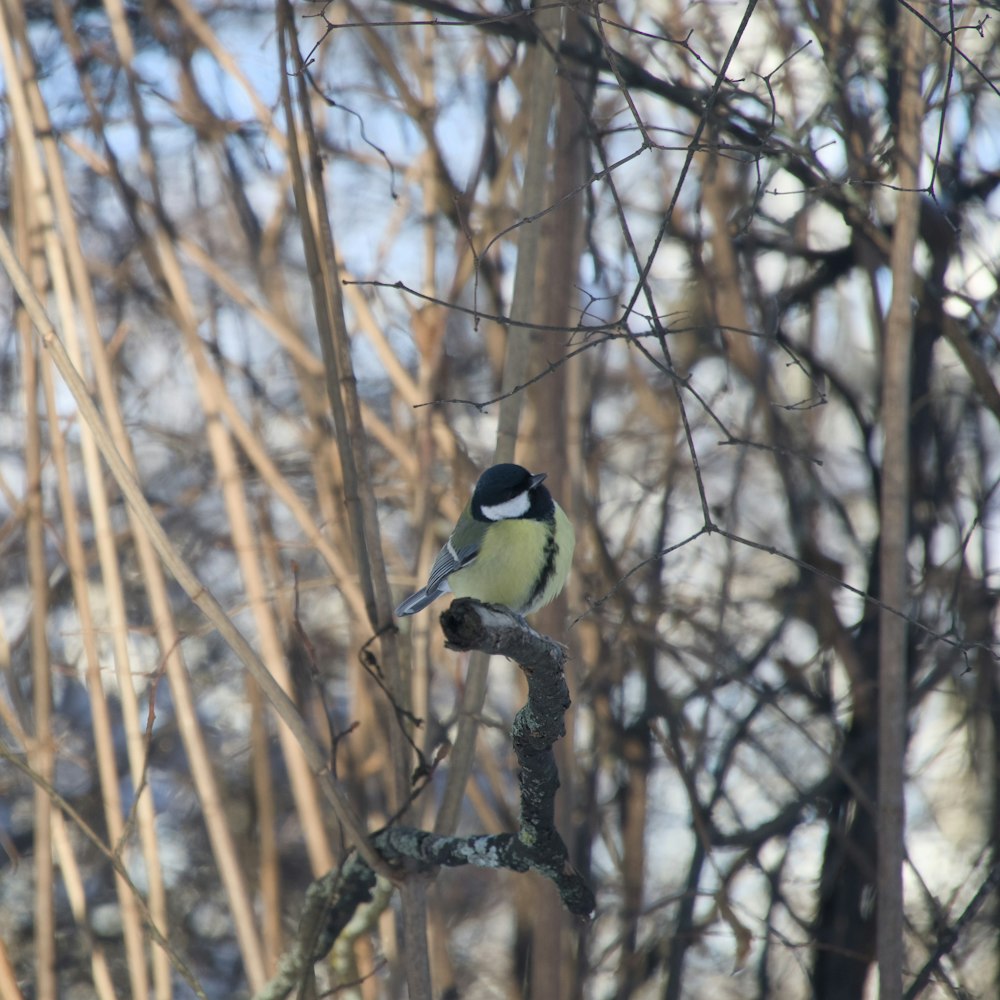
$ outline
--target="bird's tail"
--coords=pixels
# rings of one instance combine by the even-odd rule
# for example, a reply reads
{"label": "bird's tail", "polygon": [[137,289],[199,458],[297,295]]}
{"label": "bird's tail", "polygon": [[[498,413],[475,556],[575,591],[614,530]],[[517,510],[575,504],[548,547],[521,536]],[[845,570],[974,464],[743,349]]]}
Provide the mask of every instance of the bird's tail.
{"label": "bird's tail", "polygon": [[429,593],[426,587],[417,591],[408,597],[399,604],[394,613],[396,617],[402,617],[414,614],[422,610],[435,600],[443,591],[437,590]]}

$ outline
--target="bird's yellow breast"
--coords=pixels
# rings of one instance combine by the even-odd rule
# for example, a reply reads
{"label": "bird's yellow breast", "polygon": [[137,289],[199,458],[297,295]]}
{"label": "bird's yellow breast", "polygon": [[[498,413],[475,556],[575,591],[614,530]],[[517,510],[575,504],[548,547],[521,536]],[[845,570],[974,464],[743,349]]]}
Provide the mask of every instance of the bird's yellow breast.
{"label": "bird's yellow breast", "polygon": [[478,556],[471,565],[452,574],[447,580],[456,597],[470,597],[488,603],[501,604],[519,612],[530,598],[535,583],[545,563],[547,542],[551,529],[543,522],[527,519],[513,519],[496,522],[486,534]]}

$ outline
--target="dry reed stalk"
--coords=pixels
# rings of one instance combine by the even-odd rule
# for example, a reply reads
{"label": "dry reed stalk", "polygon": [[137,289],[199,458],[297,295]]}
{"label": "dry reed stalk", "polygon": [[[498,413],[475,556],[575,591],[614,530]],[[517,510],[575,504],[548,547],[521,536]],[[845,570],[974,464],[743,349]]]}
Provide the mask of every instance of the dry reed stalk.
{"label": "dry reed stalk", "polygon": [[[99,1000],[116,1000],[116,994],[108,962],[101,944],[94,939],[90,931],[86,894],[84,883],[71,842],[65,818],[58,810],[53,811],[53,842],[69,904],[78,928],[78,932],[87,936],[93,986]],[[0,983],[0,996],[8,996]]]}
{"label": "dry reed stalk", "polygon": [[[39,411],[39,363],[27,316],[19,309],[15,319],[19,339],[25,416],[25,483],[23,507],[31,604],[30,626],[32,693],[30,714],[24,721],[29,734],[25,746],[30,766],[50,781],[54,771],[50,669],[46,631],[48,595],[42,487],[42,440]],[[33,822],[35,865],[34,906],[35,987],[38,1000],[54,1000],[56,993],[55,908],[54,904],[55,878],[53,859],[51,805],[37,784],[34,791]],[[27,261],[35,288],[45,288],[45,278],[37,236],[26,214],[34,210],[30,195],[39,178],[31,175],[31,163],[24,163],[24,154],[18,149],[12,179],[14,202],[26,210],[14,217],[15,235],[21,259]],[[0,56],[6,77],[21,78],[8,29],[12,14],[5,2],[0,10]],[[23,120],[27,116],[22,93],[15,87],[10,102],[15,114]]]}
{"label": "dry reed stalk", "polygon": [[280,863],[276,831],[277,821],[274,790],[274,777],[270,762],[270,736],[267,724],[266,704],[258,684],[249,675],[246,679],[247,697],[251,711],[250,744],[251,772],[256,810],[259,884],[261,897],[262,935],[265,968],[268,976],[274,976],[283,946]]}
{"label": "dry reed stalk", "polygon": [[[145,996],[146,988],[139,980],[145,978],[144,962],[141,958],[141,937],[138,950],[136,947],[134,930],[135,920],[129,917],[129,904],[123,901],[123,915],[128,953],[130,973],[133,979],[133,993],[138,996]],[[248,973],[252,973],[255,963],[259,963],[259,949],[252,945],[246,949]],[[248,900],[242,907],[243,912],[247,914],[248,918],[241,921],[237,918],[237,928],[244,924],[244,930],[252,927],[251,909]],[[165,995],[169,989],[169,971],[166,978],[158,977],[158,984],[161,997]],[[183,715],[184,704],[183,691],[183,685],[178,685],[175,697],[179,696],[179,717]],[[28,130],[27,117],[27,102],[23,100],[23,95],[19,95],[20,101],[24,104],[25,110],[19,119],[25,122],[23,129]],[[72,330],[73,320],[64,308],[63,324]],[[190,717],[189,722],[194,719],[194,728],[198,726],[193,708],[190,708]],[[204,747],[202,746],[201,760],[207,761],[208,757]],[[235,862],[228,867],[235,873],[239,872],[238,866]],[[53,259],[59,260],[58,246],[51,255]],[[107,785],[108,775],[106,768],[102,775]],[[182,724],[182,733],[186,730],[190,733],[190,726],[186,727]],[[262,967],[259,971],[259,979],[264,980]],[[68,355],[66,359],[68,364],[73,365],[72,359]],[[193,770],[197,773],[198,765],[193,763]],[[16,99],[14,95],[16,91],[12,93],[12,105]],[[223,865],[219,867],[224,873],[227,867]],[[157,961],[157,968],[162,970],[162,965]],[[218,812],[219,818],[223,815],[220,808]],[[54,235],[51,225],[48,231]],[[115,828],[113,825],[109,828],[114,832]],[[163,920],[163,913],[158,916]],[[29,136],[28,141],[30,146],[31,140]],[[91,685],[92,695],[93,696],[93,685]],[[120,806],[117,814],[120,816]],[[62,273],[57,269],[56,274]],[[41,168],[37,167],[39,174]],[[96,732],[100,731],[99,725]],[[120,895],[120,901],[124,898]],[[98,755],[100,760],[102,755]]]}
{"label": "dry reed stalk", "polygon": [[[195,706],[188,671],[180,649],[181,636],[176,625],[162,569],[148,532],[130,507],[128,511],[131,533],[136,545],[136,555],[168,681],[180,733],[190,764],[195,789],[201,803],[213,853],[217,860],[221,880],[233,913],[238,939],[251,955],[255,953],[252,911],[214,769]],[[130,470],[135,468],[128,435],[115,393],[110,363],[98,326],[95,322],[88,324],[90,355],[103,408],[109,422],[115,445]],[[134,737],[130,737],[130,762],[137,747]],[[144,734],[140,734],[139,745],[144,746]]]}
{"label": "dry reed stalk", "polygon": [[[307,264],[345,488],[345,498],[352,539],[370,624],[379,639],[380,664],[393,707],[408,710],[411,703],[409,678],[403,675],[396,630],[392,625],[392,603],[382,550],[379,523],[365,434],[345,318],[343,298],[320,161],[319,147],[311,115],[311,99],[306,87],[296,27],[288,3],[279,4],[278,38],[283,67],[286,63],[285,38],[287,34],[298,76],[295,105],[286,77],[282,79],[282,100],[286,115],[293,186]],[[430,973],[426,942],[426,898],[423,884],[408,879],[400,887],[404,928],[405,972],[411,998],[420,1000],[431,995]],[[409,748],[397,718],[389,727],[392,785],[390,804],[395,811],[405,802],[409,789],[410,759]],[[300,135],[305,155],[299,153]]]}
{"label": "dry reed stalk", "polygon": [[[238,458],[230,435],[222,419],[221,400],[229,396],[223,380],[210,378],[211,367],[196,329],[195,308],[175,254],[165,233],[159,232],[153,237],[158,253],[157,263],[169,289],[193,371],[207,430],[208,444],[221,488],[234,548],[250,610],[254,618],[263,661],[271,674],[290,696],[293,692],[281,638],[271,608],[261,566],[255,531],[249,514]],[[312,774],[301,748],[288,728],[279,724],[279,734],[293,793],[314,875],[319,876],[335,866],[326,833],[326,826]]]}
{"label": "dry reed stalk", "polygon": [[[69,458],[60,426],[50,358],[43,357],[43,382],[49,418],[51,455],[57,473],[61,512],[61,522],[65,530],[65,557],[71,580],[80,629],[95,754],[104,815],[111,848],[116,851],[124,850],[129,831],[126,827],[114,743],[114,727],[105,694],[97,641],[97,627],[94,620],[87,563],[70,475]],[[119,876],[115,878],[115,887],[121,916],[123,937],[132,996],[145,998],[149,992],[143,930],[138,907],[129,887]],[[150,804],[151,795],[142,796]]]}
{"label": "dry reed stalk", "polygon": [[[549,46],[538,44],[530,50],[531,70],[527,85],[527,112],[530,122],[525,158],[522,211],[522,218],[534,218],[544,208],[546,191],[545,176],[549,158],[548,128],[554,105],[556,69]],[[448,779],[435,827],[435,833],[450,834],[455,830],[465,789],[474,759],[478,722],[485,699],[490,657],[474,652],[470,660],[454,749],[450,757]],[[518,253],[510,315],[515,324],[509,327],[501,390],[508,392],[524,382],[531,351],[530,329],[526,326],[534,317],[537,261],[542,227],[537,223],[523,225],[518,230]],[[516,392],[501,400],[494,463],[514,460],[523,395]],[[537,20],[539,29],[557,38],[559,11],[539,12]]]}
{"label": "dry reed stalk", "polygon": [[[29,764],[35,772],[51,781],[54,769],[51,714],[51,684],[46,629],[48,594],[44,539],[44,517],[41,486],[42,463],[40,422],[37,407],[38,382],[37,359],[26,324],[19,314],[17,322],[21,344],[22,374],[25,396],[25,529],[31,602],[30,641],[31,645],[32,703],[31,737],[26,746]],[[39,1000],[56,1000],[55,912],[54,907],[55,877],[53,866],[51,831],[51,804],[37,785],[34,796],[33,841],[35,864],[34,932],[36,993]],[[18,225],[18,236],[23,247],[25,228]]]}
{"label": "dry reed stalk", "polygon": [[[9,1000],[24,1000],[24,996],[20,989],[15,971],[8,954],[4,941],[0,937],[0,995]],[[103,996],[100,1000],[106,1000]]]}
{"label": "dry reed stalk", "polygon": [[[42,166],[35,143],[35,135],[51,137],[45,143],[47,154],[52,152],[51,130],[38,91],[23,20],[6,12],[0,46],[6,76],[17,96],[12,98],[20,164],[30,179],[25,185],[26,197],[17,201],[31,217],[14,221],[32,232],[37,225],[41,232],[46,264],[36,255],[32,256],[33,269],[44,288],[49,278],[64,325],[73,328],[73,303],[62,245],[55,235],[55,220],[49,186],[51,180]],[[43,357],[40,368],[49,418],[51,455],[56,470],[66,538],[66,556],[82,630],[94,739],[108,831],[116,841],[125,835],[111,728],[100,673],[94,626],[90,609],[87,568],[69,473],[69,464],[59,422],[49,360]],[[148,990],[141,923],[135,901],[125,884],[118,878],[116,888],[121,911],[125,949],[133,996],[144,997]],[[44,778],[51,778],[52,759],[35,768]],[[22,63],[16,70],[12,39],[16,33]],[[51,854],[47,843],[50,831],[44,829],[40,853]]]}
{"label": "dry reed stalk", "polygon": [[176,580],[259,682],[269,700],[306,749],[311,765],[320,777],[324,792],[362,856],[379,873],[386,874],[386,867],[369,843],[353,807],[338,784],[333,781],[324,758],[292,702],[266,669],[252,647],[228,617],[218,600],[200,581],[176,550],[154,515],[129,467],[118,451],[107,425],[95,405],[22,268],[5,233],[0,228],[0,265],[6,270],[17,295],[24,305],[39,338],[49,352],[88,425],[92,428],[104,459],[120,487],[130,508],[148,536],[157,553]]}
{"label": "dry reed stalk", "polygon": [[[62,164],[49,117],[33,73],[28,94],[36,135],[41,136],[49,198],[61,238],[47,240],[47,251],[69,353],[78,367],[83,367],[75,320],[76,314],[98,340],[99,321]],[[99,454],[90,432],[81,426],[81,450],[109,617],[131,779],[134,789],[143,787],[146,750],[130,663],[127,616],[120,570],[121,553],[117,552]],[[115,779],[115,792],[105,799],[112,802],[117,796],[117,780],[113,760],[113,740],[107,711],[98,704],[104,700],[98,669],[84,555],[73,496],[69,484],[68,461],[63,453],[57,462],[69,554],[77,568],[71,571],[82,624],[91,697],[95,700],[95,738],[105,780]],[[137,799],[135,812],[146,873],[150,911],[159,930],[166,936],[167,916],[166,897],[159,857],[151,789]],[[126,946],[135,994],[146,980],[139,913],[119,882],[119,895],[123,902]],[[151,961],[157,1000],[165,1000],[172,994],[170,960],[162,949],[154,949]],[[55,413],[55,395],[50,372],[46,367],[46,392],[51,413]],[[54,455],[56,442],[63,451],[61,439],[54,437]],[[111,822],[108,829],[114,831],[119,824]]]}
{"label": "dry reed stalk", "polygon": [[[109,847],[73,806],[44,778],[22,760],[22,756],[11,751],[4,742],[0,740],[0,758],[32,782],[47,795],[51,803],[65,815],[85,838],[110,865],[115,872],[126,884],[141,910],[144,923],[151,937],[157,945],[169,953],[173,966],[200,1000],[209,1000],[181,956],[159,932],[154,923],[141,893],[132,880],[118,853]],[[7,266],[6,256],[9,246],[4,233],[0,229],[0,251]]]}
{"label": "dry reed stalk", "polygon": [[[210,419],[208,424],[210,445],[220,476],[230,520],[234,528],[234,540],[270,671],[281,681],[284,668],[281,644],[268,609],[259,571],[250,555],[253,536],[239,489],[237,466],[229,437],[217,420]],[[313,864],[317,871],[326,870],[332,863],[321,813],[309,769],[293,736],[281,727],[282,743]],[[230,837],[214,840],[217,857],[228,855],[229,860],[220,865],[220,873],[230,882],[230,898],[238,930],[242,928],[241,943],[248,975],[253,985],[263,977],[263,966],[253,927],[254,920]],[[205,368],[196,354],[201,345],[194,333],[193,308],[171,243],[162,232],[156,232],[146,250],[155,258],[149,262],[170,288],[177,306],[181,327],[194,357],[196,376],[203,375]],[[130,71],[134,55],[130,34],[119,3],[109,0],[108,9],[119,54],[127,73],[140,135],[146,134],[139,100],[134,94],[135,84]],[[147,176],[157,191],[156,170],[152,155],[143,158]],[[196,377],[198,388],[207,413],[215,412],[211,400],[206,400],[206,385],[203,377]],[[217,790],[206,788],[211,798],[206,801],[206,819],[215,813]],[[191,727],[197,724],[196,717],[191,716]]]}

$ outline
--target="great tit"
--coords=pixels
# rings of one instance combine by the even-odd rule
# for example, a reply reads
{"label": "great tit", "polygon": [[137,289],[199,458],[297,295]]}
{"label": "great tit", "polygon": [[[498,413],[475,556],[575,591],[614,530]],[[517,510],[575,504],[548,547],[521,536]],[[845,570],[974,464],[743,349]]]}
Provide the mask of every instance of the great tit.
{"label": "great tit", "polygon": [[444,593],[505,606],[520,615],[531,613],[546,605],[563,590],[570,569],[576,538],[569,519],[543,484],[546,474],[532,474],[517,464],[498,464],[485,471],[479,478],[472,497],[433,564],[426,585],[405,599],[394,611],[398,618],[419,612]]}

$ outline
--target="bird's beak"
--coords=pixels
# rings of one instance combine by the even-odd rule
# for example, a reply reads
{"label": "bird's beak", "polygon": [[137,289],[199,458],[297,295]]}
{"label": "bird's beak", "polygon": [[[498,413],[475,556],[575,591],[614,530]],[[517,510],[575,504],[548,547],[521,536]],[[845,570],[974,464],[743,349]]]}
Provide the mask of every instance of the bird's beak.
{"label": "bird's beak", "polygon": [[536,487],[546,479],[548,473],[541,473],[532,476],[530,483],[529,490]]}

